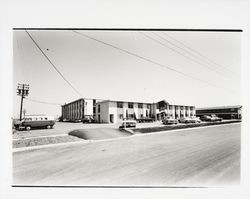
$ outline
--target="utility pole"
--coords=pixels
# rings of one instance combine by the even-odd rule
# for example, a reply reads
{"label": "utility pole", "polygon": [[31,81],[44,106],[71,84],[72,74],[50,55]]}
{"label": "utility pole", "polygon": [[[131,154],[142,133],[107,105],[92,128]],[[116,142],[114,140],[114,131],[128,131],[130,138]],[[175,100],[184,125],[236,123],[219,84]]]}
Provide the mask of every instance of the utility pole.
{"label": "utility pole", "polygon": [[22,119],[22,115],[23,101],[23,97],[24,99],[26,95],[27,97],[29,93],[29,85],[27,84],[18,84],[17,89],[17,95],[21,96],[21,100],[20,111],[20,122]]}

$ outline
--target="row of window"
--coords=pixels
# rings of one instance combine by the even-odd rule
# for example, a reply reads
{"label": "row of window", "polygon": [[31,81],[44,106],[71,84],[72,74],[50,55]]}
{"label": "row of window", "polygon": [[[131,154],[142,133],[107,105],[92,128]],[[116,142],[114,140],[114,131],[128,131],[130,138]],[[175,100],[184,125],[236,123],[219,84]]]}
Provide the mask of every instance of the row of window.
{"label": "row of window", "polygon": [[[117,102],[117,108],[123,108],[123,102]],[[128,103],[128,108],[134,108],[134,103]],[[141,109],[143,108],[143,104],[142,103],[138,103],[138,108]],[[150,109],[150,105],[148,103],[147,105],[147,109]]]}
{"label": "row of window", "polygon": [[[180,106],[182,107],[178,106],[170,105],[169,108],[170,110],[174,109],[172,108],[175,107],[175,109],[186,110],[188,110],[188,107],[185,107],[187,108]],[[190,110],[194,110],[194,108],[192,107],[189,108]],[[178,107],[179,107],[179,108],[178,109]]]}
{"label": "row of window", "polygon": [[[135,114],[128,114],[128,118],[135,118]],[[118,117],[120,119],[124,119],[124,115],[123,114],[119,114]],[[143,114],[140,114],[140,118],[143,118]]]}

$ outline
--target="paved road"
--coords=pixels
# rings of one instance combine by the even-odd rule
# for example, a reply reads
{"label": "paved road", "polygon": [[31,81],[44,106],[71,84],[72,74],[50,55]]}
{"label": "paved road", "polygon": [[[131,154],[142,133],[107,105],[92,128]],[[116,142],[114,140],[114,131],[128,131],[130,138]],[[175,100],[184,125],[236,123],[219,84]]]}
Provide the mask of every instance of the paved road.
{"label": "paved road", "polygon": [[127,185],[170,186],[212,186],[237,185],[240,179],[240,124],[225,125],[194,129],[188,129],[176,131],[172,131],[120,138],[115,140],[96,141],[87,143],[59,146],[28,151],[18,152],[13,153],[13,185]]}

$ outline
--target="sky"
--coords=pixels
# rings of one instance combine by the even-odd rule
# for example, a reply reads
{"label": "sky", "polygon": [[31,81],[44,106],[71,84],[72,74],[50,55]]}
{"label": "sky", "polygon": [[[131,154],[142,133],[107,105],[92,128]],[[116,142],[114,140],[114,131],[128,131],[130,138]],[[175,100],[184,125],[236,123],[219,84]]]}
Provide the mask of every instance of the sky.
{"label": "sky", "polygon": [[[241,104],[241,32],[165,31],[105,31],[81,30],[76,32],[68,30],[49,31],[45,30],[29,31],[30,35],[60,72],[74,88],[74,89],[61,77],[37,47],[25,31],[13,31],[13,117],[18,117],[20,109],[20,96],[16,96],[16,87],[18,83],[30,84],[30,95],[24,101],[24,108],[27,114],[44,114],[56,116],[61,116],[61,105],[80,98],[95,98],[115,100],[143,102],[155,102],[165,99],[171,104],[190,105],[201,107],[236,105]],[[34,102],[39,101],[44,103]]]}

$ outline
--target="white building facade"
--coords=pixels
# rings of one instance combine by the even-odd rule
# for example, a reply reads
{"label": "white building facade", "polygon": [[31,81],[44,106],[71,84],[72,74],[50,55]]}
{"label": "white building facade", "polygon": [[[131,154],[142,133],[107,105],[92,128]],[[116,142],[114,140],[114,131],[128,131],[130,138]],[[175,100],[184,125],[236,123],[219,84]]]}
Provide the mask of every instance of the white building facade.
{"label": "white building facade", "polygon": [[134,119],[134,120],[146,118],[150,118],[154,120],[161,120],[167,117],[179,119],[185,117],[195,116],[195,106],[173,105],[168,103],[167,101],[163,100],[156,103],[131,102],[121,101],[103,100],[103,101],[92,99],[87,99],[81,98],[81,99],[71,102],[62,106],[62,117],[63,121],[71,121],[82,120],[85,118],[91,117],[95,121],[99,123],[115,123],[120,122],[125,119]]}
{"label": "white building facade", "polygon": [[125,119],[137,119],[149,117],[152,117],[152,104],[146,103],[127,102],[117,101],[112,101],[108,100],[106,101],[98,102],[96,105],[97,110],[96,113],[97,122],[106,123],[116,123],[121,121]]}
{"label": "white building facade", "polygon": [[164,100],[156,103],[146,103],[130,102],[118,101],[104,100],[106,101],[96,102],[96,121],[102,123],[116,123],[121,121],[125,119],[134,119],[151,118],[156,121],[157,120],[161,120],[167,117],[179,119],[183,117],[188,117],[195,116],[195,107],[193,106],[175,105],[171,105]]}

